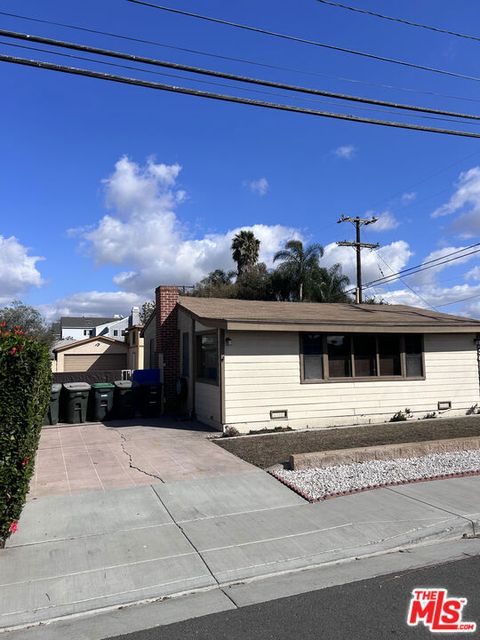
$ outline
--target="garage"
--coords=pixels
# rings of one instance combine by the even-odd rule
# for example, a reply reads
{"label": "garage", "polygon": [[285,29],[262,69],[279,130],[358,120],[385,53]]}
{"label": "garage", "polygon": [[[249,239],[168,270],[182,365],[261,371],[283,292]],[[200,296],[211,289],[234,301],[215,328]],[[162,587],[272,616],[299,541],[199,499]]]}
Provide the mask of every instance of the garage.
{"label": "garage", "polygon": [[127,369],[127,346],[124,342],[101,336],[103,337],[95,337],[62,345],[53,350],[55,355],[56,363],[56,373],[66,372],[109,371]]}

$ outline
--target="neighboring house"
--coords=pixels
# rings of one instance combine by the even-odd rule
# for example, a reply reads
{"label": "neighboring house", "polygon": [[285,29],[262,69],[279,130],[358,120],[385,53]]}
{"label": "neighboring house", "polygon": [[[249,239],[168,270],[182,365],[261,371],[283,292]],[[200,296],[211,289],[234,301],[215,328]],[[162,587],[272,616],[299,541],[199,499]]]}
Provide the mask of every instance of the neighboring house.
{"label": "neighboring house", "polygon": [[104,326],[110,323],[117,322],[120,318],[94,317],[67,317],[69,316],[60,318],[60,339],[67,339],[71,338],[75,340],[82,340],[88,337],[95,335],[95,329],[99,326]]}
{"label": "neighboring house", "polygon": [[477,351],[480,321],[402,305],[328,304],[269,302],[179,296],[177,287],[157,287],[155,323],[152,319],[144,329],[145,342],[156,324],[156,357],[163,368],[164,389],[167,402],[174,403],[180,388],[186,391],[185,408],[203,422],[219,429],[232,426],[243,432],[273,427],[310,428],[387,421],[397,412],[408,408],[416,419],[432,413],[451,416],[465,415],[480,403]]}
{"label": "neighboring house", "polygon": [[125,341],[125,332],[129,325],[129,315],[124,317],[118,317],[115,319],[96,326],[92,335],[95,336],[106,336],[114,339],[120,341]]}
{"label": "neighboring house", "polygon": [[138,307],[133,307],[130,315],[128,319],[128,326],[125,330],[124,333],[128,351],[127,356],[128,368],[132,370],[144,369],[144,339],[142,335],[143,327],[140,320],[140,311]]}
{"label": "neighboring house", "polygon": [[103,371],[110,370],[124,370],[129,368],[127,365],[127,345],[123,342],[107,337],[102,336],[98,337],[91,337],[84,340],[69,341],[53,348],[56,364],[55,369],[56,373],[69,372]]}
{"label": "neighboring house", "polygon": [[159,368],[159,360],[156,351],[156,311],[154,310],[145,323],[142,330],[141,335],[144,345],[144,369]]}

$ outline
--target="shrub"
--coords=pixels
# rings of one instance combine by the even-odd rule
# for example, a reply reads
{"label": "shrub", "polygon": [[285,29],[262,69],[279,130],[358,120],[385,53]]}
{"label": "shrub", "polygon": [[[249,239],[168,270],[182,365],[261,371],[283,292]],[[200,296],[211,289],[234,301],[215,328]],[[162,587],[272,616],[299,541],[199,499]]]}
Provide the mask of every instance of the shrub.
{"label": "shrub", "polygon": [[33,472],[36,452],[43,420],[47,410],[51,391],[51,369],[48,347],[28,337],[17,326],[10,331],[5,328],[5,323],[0,323],[0,548],[3,548],[7,537],[16,531],[18,521],[28,492],[30,480]]}
{"label": "shrub", "polygon": [[412,412],[409,408],[407,408],[403,411],[405,412],[399,411],[393,415],[389,422],[392,422],[405,421],[410,417]]}
{"label": "shrub", "polygon": [[236,437],[241,435],[239,431],[233,426],[227,426],[224,431],[223,433],[223,437]]}

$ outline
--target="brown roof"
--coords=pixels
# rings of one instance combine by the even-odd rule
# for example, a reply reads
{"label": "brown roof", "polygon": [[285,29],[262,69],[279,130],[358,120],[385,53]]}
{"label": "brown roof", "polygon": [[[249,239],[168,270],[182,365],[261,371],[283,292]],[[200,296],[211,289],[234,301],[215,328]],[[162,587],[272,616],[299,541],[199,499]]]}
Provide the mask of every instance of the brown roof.
{"label": "brown roof", "polygon": [[442,313],[405,305],[382,305],[338,303],[314,303],[274,302],[180,296],[179,306],[205,324],[230,329],[253,330],[296,331],[300,330],[373,332],[380,331],[393,332],[397,331],[431,333],[480,332],[480,321],[469,318]]}

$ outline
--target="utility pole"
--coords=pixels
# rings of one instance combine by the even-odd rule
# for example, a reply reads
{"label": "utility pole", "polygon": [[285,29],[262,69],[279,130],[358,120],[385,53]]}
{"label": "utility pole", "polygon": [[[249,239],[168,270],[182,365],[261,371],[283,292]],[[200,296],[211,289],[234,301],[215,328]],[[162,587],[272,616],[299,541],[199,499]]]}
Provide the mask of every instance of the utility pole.
{"label": "utility pole", "polygon": [[357,304],[361,304],[363,299],[362,290],[361,254],[362,248],[368,248],[373,249],[379,247],[379,243],[361,243],[361,227],[374,223],[379,219],[374,217],[368,218],[353,217],[342,215],[336,223],[350,222],[355,226],[356,232],[356,238],[355,242],[343,241],[336,242],[338,246],[343,246],[354,247],[356,251],[356,267],[357,283],[355,300]]}

